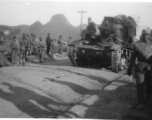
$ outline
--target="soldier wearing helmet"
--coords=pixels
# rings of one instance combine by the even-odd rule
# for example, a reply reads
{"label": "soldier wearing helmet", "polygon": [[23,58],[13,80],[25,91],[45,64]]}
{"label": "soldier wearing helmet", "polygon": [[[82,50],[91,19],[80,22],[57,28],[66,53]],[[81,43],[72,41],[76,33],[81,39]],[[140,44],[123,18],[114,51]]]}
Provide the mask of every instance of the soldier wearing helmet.
{"label": "soldier wearing helmet", "polygon": [[[135,71],[134,75],[135,74],[137,90],[138,102],[139,102],[137,106],[136,107],[136,108],[143,109],[150,99],[152,92],[152,84],[151,77],[152,79],[151,74],[151,63],[149,63],[135,47],[134,48],[130,61],[127,73],[129,75],[131,75],[131,71],[133,66],[135,67]],[[144,29],[142,32],[141,38],[140,41],[145,43],[149,46],[152,46],[152,44],[150,34],[151,34],[150,29]],[[146,85],[146,97],[144,92],[145,92],[144,88]],[[136,59],[136,63],[135,61]]]}
{"label": "soldier wearing helmet", "polygon": [[96,29],[96,24],[93,22],[91,17],[89,17],[88,20],[88,24],[87,29],[83,30],[82,33],[85,34],[86,37],[90,39],[90,38],[94,38],[95,37]]}

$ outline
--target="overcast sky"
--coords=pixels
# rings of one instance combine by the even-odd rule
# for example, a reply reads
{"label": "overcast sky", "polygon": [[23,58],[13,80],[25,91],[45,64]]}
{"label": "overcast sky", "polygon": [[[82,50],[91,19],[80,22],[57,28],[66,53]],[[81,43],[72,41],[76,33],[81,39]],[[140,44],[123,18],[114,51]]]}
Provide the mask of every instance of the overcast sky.
{"label": "overcast sky", "polygon": [[138,21],[139,19],[139,27],[148,26],[152,29],[152,3],[134,2],[135,3],[129,2],[125,3],[115,2],[114,3],[110,2],[107,3],[102,1],[95,1],[97,2],[89,1],[78,2],[74,1],[71,2],[67,1],[56,1],[58,2],[52,1],[48,1],[25,0],[19,1],[21,0],[0,0],[0,24],[7,25],[15,26],[16,25],[25,24],[29,25],[35,22],[35,21],[39,21],[43,24],[44,24],[49,21],[53,15],[60,13],[65,15],[68,20],[72,25],[76,26],[80,25],[80,13],[76,12],[81,10],[88,11],[84,15],[83,19],[83,23],[87,23],[87,19],[88,17],[92,17],[93,21],[98,24],[101,24],[101,20],[102,21],[104,16],[114,16],[120,14],[124,14],[128,16],[132,16],[134,18]]}

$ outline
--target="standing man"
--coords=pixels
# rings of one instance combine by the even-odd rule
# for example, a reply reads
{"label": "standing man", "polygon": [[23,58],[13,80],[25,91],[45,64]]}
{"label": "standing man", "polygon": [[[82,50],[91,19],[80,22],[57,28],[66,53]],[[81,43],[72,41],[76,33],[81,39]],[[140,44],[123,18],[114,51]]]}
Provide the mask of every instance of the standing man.
{"label": "standing man", "polygon": [[50,53],[52,42],[52,40],[50,36],[50,33],[48,33],[48,35],[46,39],[46,45],[47,47],[46,52],[49,57],[51,57],[49,53]]}
{"label": "standing man", "polygon": [[25,65],[26,53],[26,49],[27,43],[25,34],[24,33],[19,44],[19,52],[20,50],[19,59],[19,64],[22,64],[24,66]]}
{"label": "standing man", "polygon": [[43,42],[41,37],[40,36],[40,40],[38,44],[38,48],[39,58],[39,62],[42,63],[43,63],[44,52],[45,44]]}
{"label": "standing man", "polygon": [[[134,46],[134,50],[132,54],[128,69],[127,74],[130,75],[131,75],[131,71],[134,64],[135,69],[135,73],[133,74],[135,74],[137,90],[138,102],[139,102],[137,106],[135,107],[138,109],[143,109],[145,107],[146,103],[146,101],[150,100],[150,99],[152,92],[152,77],[151,72],[152,74],[151,69],[151,63],[150,63],[141,55],[142,54],[138,52]],[[152,46],[152,42],[150,41],[151,39],[150,35],[151,31],[148,29],[144,29],[142,32],[142,34],[141,41],[147,44],[147,45]],[[144,91],[144,86],[146,86],[146,97]],[[136,59],[136,63],[135,61]]]}
{"label": "standing man", "polygon": [[54,60],[55,58],[56,60],[56,55],[58,47],[58,43],[56,38],[54,38],[52,45],[52,52],[53,56],[52,54]]}
{"label": "standing man", "polygon": [[4,44],[5,40],[3,32],[0,32],[0,67],[3,67],[5,64],[5,56],[6,48]]}
{"label": "standing man", "polygon": [[11,57],[12,63],[16,63],[17,55],[19,47],[18,40],[17,42],[16,36],[13,36],[13,40],[12,40],[10,45],[11,47]]}
{"label": "standing man", "polygon": [[30,55],[32,55],[34,50],[35,42],[34,36],[35,36],[32,32],[30,38],[31,38],[30,47]]}
{"label": "standing man", "polygon": [[31,41],[29,34],[26,34],[25,39],[26,37],[26,56],[30,55],[30,51]]}
{"label": "standing man", "polygon": [[62,54],[62,35],[60,35],[59,38],[58,42],[59,46],[59,54]]}
{"label": "standing man", "polygon": [[69,45],[72,40],[72,37],[70,37],[68,41],[68,43]]}

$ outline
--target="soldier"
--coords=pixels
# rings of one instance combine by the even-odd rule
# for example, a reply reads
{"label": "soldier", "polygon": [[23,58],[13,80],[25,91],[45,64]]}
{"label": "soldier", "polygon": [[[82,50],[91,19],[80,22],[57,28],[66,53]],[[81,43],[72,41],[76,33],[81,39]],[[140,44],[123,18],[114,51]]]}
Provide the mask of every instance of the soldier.
{"label": "soldier", "polygon": [[49,53],[50,53],[51,48],[52,40],[50,36],[50,33],[48,33],[48,35],[46,39],[46,42],[47,48],[46,52],[49,57],[51,57]]}
{"label": "soldier", "polygon": [[38,44],[38,48],[39,58],[39,62],[42,63],[43,63],[44,52],[45,44],[43,42],[41,37],[40,36],[40,40]]}
{"label": "soldier", "polygon": [[12,63],[16,63],[16,60],[19,47],[18,42],[16,38],[16,36],[14,36],[12,41],[11,42],[10,47],[11,45],[11,57]]}
{"label": "soldier", "polygon": [[89,38],[94,38],[95,37],[96,29],[96,24],[93,22],[91,17],[89,17],[88,19],[88,23],[87,30],[86,28],[83,32],[87,35],[85,36]]}
{"label": "soldier", "polygon": [[25,52],[26,50],[26,56],[30,55],[30,49],[31,45],[29,44],[31,44],[31,40],[29,35],[27,33],[25,37],[26,39],[26,47]]}
{"label": "soldier", "polygon": [[134,19],[131,17],[130,16],[128,17],[123,16],[125,28],[127,29],[127,33],[129,40],[128,42],[131,43],[133,43],[137,40],[135,39],[136,33],[136,29],[137,25]]}
{"label": "soldier", "polygon": [[31,46],[30,44],[31,47],[30,52],[31,56],[34,51],[35,45],[36,43],[35,36],[32,32],[31,34]]}
{"label": "soldier", "polygon": [[0,67],[3,67],[5,64],[5,56],[6,48],[4,44],[5,39],[4,36],[3,32],[0,32]]}
{"label": "soldier", "polygon": [[95,34],[96,30],[96,24],[93,22],[91,17],[89,17],[88,20],[88,24],[87,29],[90,30],[91,33]]}
{"label": "soldier", "polygon": [[56,38],[54,38],[52,45],[52,49],[53,59],[56,59],[55,53],[56,55],[58,47],[59,46]]}
{"label": "soldier", "polygon": [[24,67],[25,63],[26,55],[26,50],[27,42],[25,34],[24,33],[19,44],[19,53],[20,51],[19,56],[19,64],[23,64]]}
{"label": "soldier", "polygon": [[[135,69],[134,74],[135,74],[137,90],[138,102],[139,102],[137,106],[135,107],[138,109],[143,109],[145,107],[146,101],[147,100],[149,100],[151,96],[152,88],[152,83],[151,78],[152,80],[151,73],[151,64],[141,55],[142,54],[138,52],[134,46],[134,50],[132,55],[131,58],[128,69],[127,74],[130,75],[131,75],[131,71],[134,64]],[[141,41],[145,43],[150,46],[152,46],[152,42],[150,42],[150,33],[149,29],[146,29],[142,31],[142,34]],[[146,85],[146,96],[145,98],[144,89],[144,85]],[[135,61],[136,59],[136,63]]]}
{"label": "soldier", "polygon": [[62,54],[62,35],[60,35],[59,38],[58,42],[59,46],[59,54]]}
{"label": "soldier", "polygon": [[72,37],[70,37],[68,41],[68,43],[69,45],[72,40]]}

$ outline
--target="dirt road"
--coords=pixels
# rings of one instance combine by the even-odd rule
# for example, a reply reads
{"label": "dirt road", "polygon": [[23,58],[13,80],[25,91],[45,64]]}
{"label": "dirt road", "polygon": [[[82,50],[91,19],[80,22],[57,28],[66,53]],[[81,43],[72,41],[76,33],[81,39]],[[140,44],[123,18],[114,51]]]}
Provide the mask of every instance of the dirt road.
{"label": "dirt road", "polygon": [[35,57],[31,58],[32,63],[29,63],[25,66],[15,66],[0,68],[0,117],[3,118],[52,118],[101,118],[118,119],[123,117],[123,115],[127,113],[131,106],[131,104],[135,98],[135,88],[133,83],[129,80],[127,76],[120,77],[122,73],[117,74],[106,70],[100,70],[84,68],[73,67],[69,61],[66,56],[58,56],[58,60],[49,60],[46,56],[44,64],[39,64]]}

